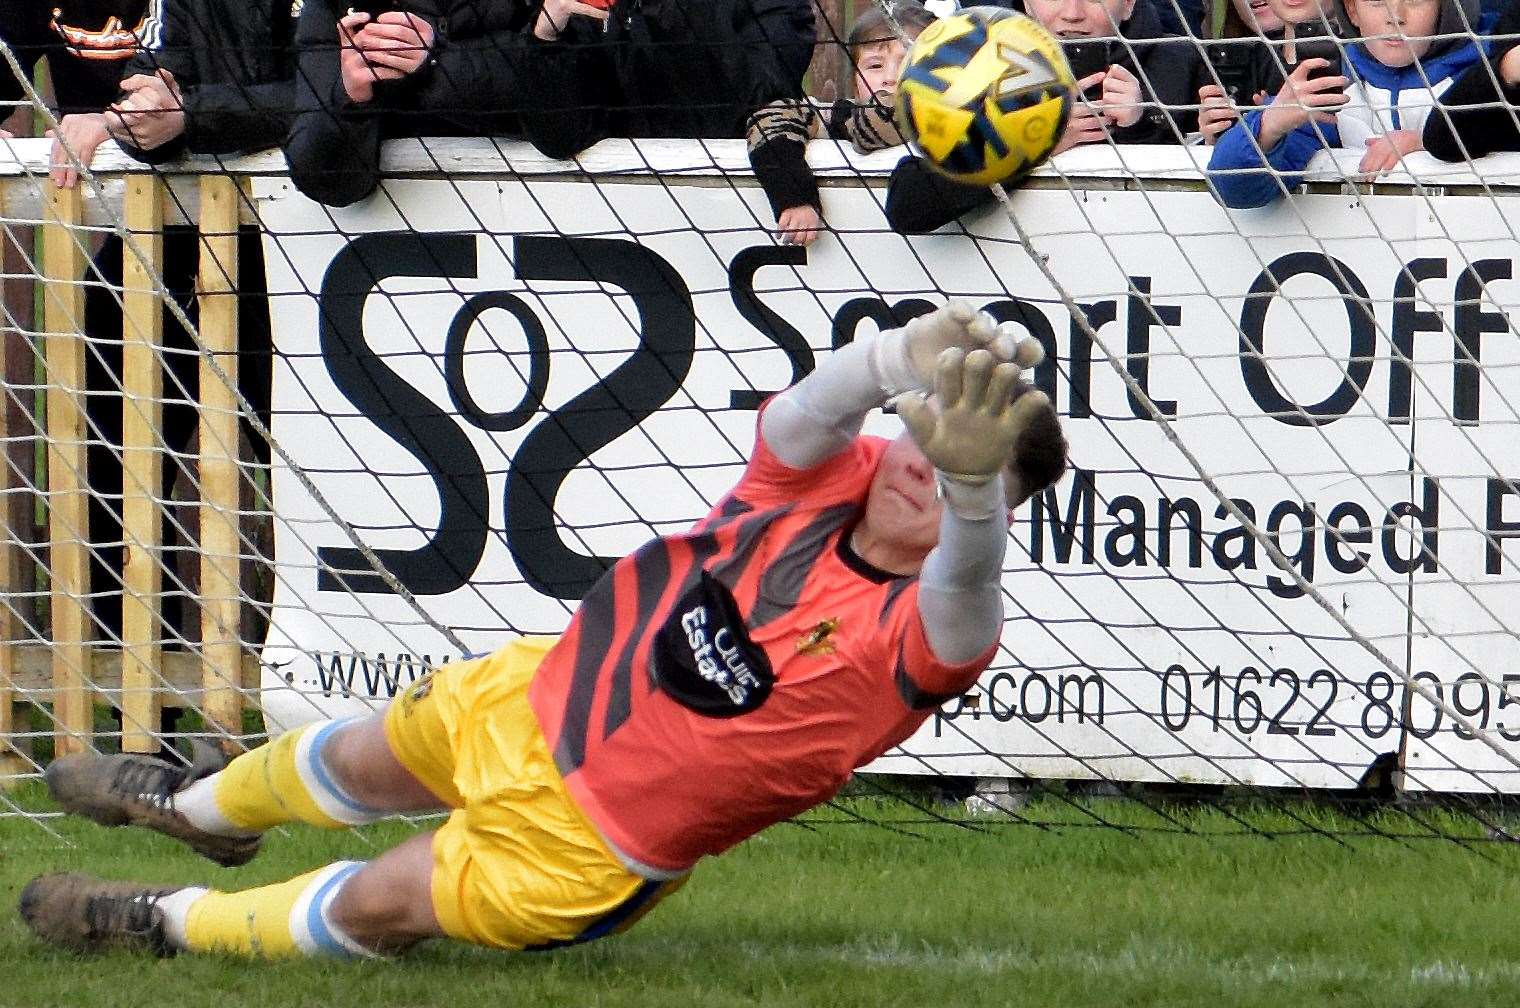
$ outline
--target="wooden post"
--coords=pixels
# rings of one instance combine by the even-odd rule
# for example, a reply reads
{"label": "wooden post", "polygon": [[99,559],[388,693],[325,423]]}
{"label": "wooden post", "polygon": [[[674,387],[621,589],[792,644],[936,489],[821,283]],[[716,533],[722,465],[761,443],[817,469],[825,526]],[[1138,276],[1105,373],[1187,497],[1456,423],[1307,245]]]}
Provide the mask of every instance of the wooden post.
{"label": "wooden post", "polygon": [[[28,596],[23,586],[28,569],[23,544],[31,542],[31,495],[20,491],[32,468],[18,468],[18,461],[31,459],[33,426],[21,403],[12,400],[31,383],[33,358],[26,334],[17,330],[30,328],[32,284],[0,278],[0,301],[5,307],[0,319],[12,323],[0,326],[0,538],[0,785],[28,768],[14,742],[15,664],[22,620],[18,608]],[[19,229],[9,224],[0,236],[0,273],[7,277],[24,272],[24,257],[14,243],[31,237],[31,228]],[[7,206],[6,191],[0,188],[0,213]]]}
{"label": "wooden post", "polygon": [[[12,738],[15,731],[13,686],[15,679],[15,665],[18,621],[11,607],[19,592],[19,530],[12,529],[8,520],[0,530],[0,786],[4,786],[9,778],[25,771],[25,762],[18,753]],[[13,485],[7,460],[0,455],[0,499],[8,499],[7,492]],[[8,444],[10,434],[9,411],[0,404],[0,443]],[[6,333],[4,345],[0,345],[0,355],[9,346],[11,333]],[[0,517],[9,518],[12,509],[7,508],[0,512]]]}
{"label": "wooden post", "polygon": [[[199,330],[204,349],[199,378],[200,412],[199,428],[201,642],[204,650],[205,700],[203,713],[208,722],[234,738],[241,735],[242,694],[239,690],[241,661],[240,622],[241,613],[239,519],[241,473],[238,456],[239,415],[235,389],[238,372],[238,227],[243,194],[236,181],[229,176],[205,175],[200,184]],[[227,380],[217,375],[209,366],[209,358],[215,358]],[[224,747],[234,751],[237,745],[227,742]]]}
{"label": "wooden post", "polygon": [[828,101],[853,97],[853,67],[847,68],[845,45],[851,23],[844,0],[814,0],[817,23],[817,42],[810,68],[810,93],[814,96]]}
{"label": "wooden post", "polygon": [[123,489],[124,587],[122,617],[123,655],[121,704],[123,751],[158,752],[161,702],[158,686],[161,668],[162,509],[158,501],[162,489],[163,449],[161,444],[163,373],[161,357],[163,306],[155,287],[163,278],[164,187],[156,174],[134,174],[127,178],[124,199],[125,223],[143,257],[126,247],[123,251]]}
{"label": "wooden post", "polygon": [[55,754],[62,755],[89,747],[92,735],[91,654],[87,644],[89,579],[86,417],[83,394],[85,386],[84,289],[86,262],[82,234],[76,230],[82,214],[81,188],[61,190],[48,183],[45,190],[48,203],[43,239],[44,312],[46,379],[47,483],[51,617],[53,651]]}

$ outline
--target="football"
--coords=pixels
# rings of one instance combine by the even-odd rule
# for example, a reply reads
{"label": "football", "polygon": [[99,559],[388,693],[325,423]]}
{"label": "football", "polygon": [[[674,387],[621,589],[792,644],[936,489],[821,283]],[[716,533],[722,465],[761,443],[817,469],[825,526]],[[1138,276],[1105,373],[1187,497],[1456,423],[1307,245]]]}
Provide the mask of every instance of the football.
{"label": "football", "polygon": [[936,170],[957,181],[984,186],[1013,181],[1050,157],[1070,114],[1076,82],[1058,41],[1032,18],[1000,8],[974,6],[926,27],[914,42],[898,82],[897,113],[901,130]]}

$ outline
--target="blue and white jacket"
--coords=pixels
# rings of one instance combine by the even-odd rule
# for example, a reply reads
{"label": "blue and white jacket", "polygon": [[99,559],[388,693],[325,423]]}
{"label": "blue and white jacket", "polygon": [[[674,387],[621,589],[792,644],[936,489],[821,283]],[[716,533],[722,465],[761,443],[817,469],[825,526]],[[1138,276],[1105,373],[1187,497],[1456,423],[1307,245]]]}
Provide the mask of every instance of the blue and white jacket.
{"label": "blue and white jacket", "polygon": [[[1438,98],[1459,74],[1477,62],[1483,54],[1477,42],[1468,42],[1408,67],[1391,68],[1374,60],[1360,43],[1346,47],[1351,67],[1346,103],[1336,114],[1335,123],[1310,123],[1299,126],[1266,153],[1265,162],[1274,172],[1260,171],[1264,161],[1258,150],[1261,110],[1250,112],[1220,137],[1209,161],[1209,177],[1219,199],[1230,208],[1260,207],[1271,203],[1302,182],[1302,172],[1317,153],[1327,147],[1360,150],[1368,139],[1403,129],[1421,131]],[[1479,24],[1479,34],[1490,31],[1495,18],[1486,14]]]}

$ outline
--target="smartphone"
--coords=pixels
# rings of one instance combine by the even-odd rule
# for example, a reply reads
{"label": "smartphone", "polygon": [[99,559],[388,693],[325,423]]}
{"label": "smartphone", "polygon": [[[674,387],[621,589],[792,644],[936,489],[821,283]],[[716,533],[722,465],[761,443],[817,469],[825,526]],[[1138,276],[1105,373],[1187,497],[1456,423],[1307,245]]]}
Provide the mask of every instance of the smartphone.
{"label": "smartphone", "polygon": [[1264,89],[1264,83],[1258,79],[1262,44],[1254,38],[1236,41],[1216,40],[1205,45],[1205,55],[1228,99],[1238,105],[1254,105],[1256,95]]}
{"label": "smartphone", "polygon": [[1333,76],[1341,76],[1343,71],[1342,56],[1341,50],[1333,39],[1324,38],[1295,41],[1294,45],[1296,60],[1295,64],[1285,64],[1290,74],[1297,65],[1309,59],[1324,59],[1328,65],[1311,71],[1308,76],[1310,80]]}
{"label": "smartphone", "polygon": [[[1075,78],[1079,80],[1098,72],[1105,70],[1115,62],[1116,41],[1112,39],[1083,39],[1078,41],[1066,41],[1062,43],[1063,50]],[[1101,95],[1101,85],[1089,89],[1085,96],[1091,100]]]}

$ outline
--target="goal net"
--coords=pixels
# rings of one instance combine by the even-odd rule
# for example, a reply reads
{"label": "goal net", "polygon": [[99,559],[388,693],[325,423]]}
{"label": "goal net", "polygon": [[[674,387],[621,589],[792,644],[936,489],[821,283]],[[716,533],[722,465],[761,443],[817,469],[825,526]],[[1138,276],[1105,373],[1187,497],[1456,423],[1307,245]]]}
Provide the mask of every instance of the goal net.
{"label": "goal net", "polygon": [[[1305,171],[1263,167],[1282,192],[1264,208],[1227,209],[1206,170],[1217,148],[1179,129],[1174,143],[1120,144],[1113,128],[927,234],[898,234],[888,223],[903,146],[862,153],[847,139],[815,139],[806,150],[823,226],[810,244],[784,242],[744,138],[606,139],[566,162],[515,139],[464,137],[388,141],[374,193],[338,208],[301,193],[279,152],[140,163],[107,142],[90,162],[45,138],[0,139],[5,427],[0,703],[0,815],[35,817],[35,779],[54,752],[84,746],[160,751],[191,735],[238,746],[312,719],[371,711],[428,670],[526,634],[555,634],[614,559],[703,517],[735,481],[752,446],[758,406],[837,346],[960,298],[1039,339],[1048,352],[1033,378],[1054,400],[1072,446],[1072,472],[1017,513],[1003,579],[1006,621],[997,656],[974,690],[942,706],[914,737],[867,768],[861,788],[894,791],[905,803],[849,813],[887,823],[959,817],[904,780],[964,795],[981,780],[981,804],[1027,822],[1013,795],[1033,782],[1070,797],[1097,788],[1170,829],[1169,796],[1272,806],[1305,830],[1304,799],[1333,794],[1359,830],[1413,836],[1503,837],[1502,800],[1520,788],[1520,671],[1511,669],[1520,523],[1514,264],[1520,159],[1502,153],[1452,165],[1415,151],[1375,178],[1332,136]],[[855,10],[821,5],[814,91],[853,92],[842,45]],[[1196,123],[1199,99],[1168,106],[1163,82],[1144,79],[1146,113]],[[27,76],[23,133],[58,127],[57,114]],[[1200,85],[1224,78],[1204,63],[1220,25],[1174,43],[1196,53]],[[1121,35],[1104,49],[1111,63],[1144,69],[1146,45]],[[70,189],[48,181],[55,158],[80,178]],[[1442,804],[1461,808],[1476,830],[1430,814]],[[881,413],[866,431],[893,437],[899,421]],[[1475,22],[1455,42],[1489,45]],[[1355,67],[1353,25],[1339,55]],[[26,54],[0,49],[14,73]]]}

